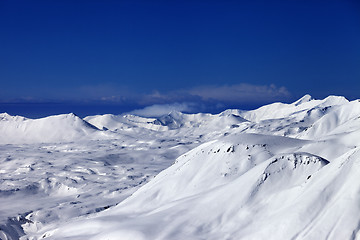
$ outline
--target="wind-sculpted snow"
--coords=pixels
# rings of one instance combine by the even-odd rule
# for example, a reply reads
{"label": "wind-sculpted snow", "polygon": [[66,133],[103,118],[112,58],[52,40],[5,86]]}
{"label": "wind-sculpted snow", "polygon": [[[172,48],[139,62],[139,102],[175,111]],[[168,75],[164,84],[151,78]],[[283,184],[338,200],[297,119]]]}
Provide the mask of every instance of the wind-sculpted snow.
{"label": "wind-sculpted snow", "polygon": [[[331,96],[322,100],[316,100],[308,95],[291,104],[275,103],[251,111],[229,110],[219,114],[187,114],[176,112],[157,118],[145,118],[127,114],[90,116],[82,120],[73,115],[63,115],[35,120],[0,114],[1,132],[10,137],[1,138],[0,153],[0,174],[1,178],[0,199],[0,239],[7,239],[74,239],[291,239],[360,239],[360,182],[358,178],[360,171],[360,102],[356,100],[350,102],[342,97]],[[47,136],[48,124],[56,134]]]}

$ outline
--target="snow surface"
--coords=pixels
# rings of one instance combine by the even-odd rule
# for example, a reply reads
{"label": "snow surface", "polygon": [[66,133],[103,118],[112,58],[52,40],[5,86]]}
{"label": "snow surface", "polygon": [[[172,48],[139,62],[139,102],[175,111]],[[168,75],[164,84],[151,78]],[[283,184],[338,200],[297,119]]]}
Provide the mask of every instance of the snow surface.
{"label": "snow surface", "polygon": [[251,111],[227,110],[219,114],[184,114],[176,111],[157,118],[147,118],[130,115],[103,115],[91,116],[81,119],[73,114],[61,115],[38,119],[30,119],[0,113],[0,239],[224,239],[360,239],[360,150],[360,100],[349,101],[342,97],[331,96],[319,101],[306,95],[292,104],[274,103]]}

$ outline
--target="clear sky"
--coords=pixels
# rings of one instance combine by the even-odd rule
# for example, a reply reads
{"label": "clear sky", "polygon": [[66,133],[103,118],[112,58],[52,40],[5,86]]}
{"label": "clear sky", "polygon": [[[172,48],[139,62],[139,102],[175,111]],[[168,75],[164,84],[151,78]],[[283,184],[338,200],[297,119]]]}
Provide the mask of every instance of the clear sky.
{"label": "clear sky", "polygon": [[85,115],[99,113],[119,113],[156,104],[191,112],[200,111],[216,112],[230,107],[249,108],[276,101],[290,102],[307,93],[318,99],[331,95],[342,95],[351,100],[360,98],[360,4],[357,0],[321,1],[118,1],[36,1],[0,0],[0,112],[32,116],[70,112]]}

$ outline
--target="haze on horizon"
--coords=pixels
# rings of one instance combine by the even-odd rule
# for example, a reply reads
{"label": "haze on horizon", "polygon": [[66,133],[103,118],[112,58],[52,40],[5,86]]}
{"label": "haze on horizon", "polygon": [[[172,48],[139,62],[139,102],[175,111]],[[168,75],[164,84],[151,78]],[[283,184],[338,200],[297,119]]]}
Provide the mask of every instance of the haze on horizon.
{"label": "haze on horizon", "polygon": [[291,102],[308,93],[317,98],[323,98],[329,95],[341,95],[351,100],[359,98],[360,82],[360,5],[355,1],[273,1],[269,2],[203,1],[170,2],[166,1],[85,1],[74,2],[24,1],[0,1],[0,24],[2,31],[0,42],[0,111],[33,117],[70,112],[74,112],[83,116],[99,113],[119,113],[136,109],[161,106],[189,112],[218,112],[227,108],[252,108],[276,101]]}

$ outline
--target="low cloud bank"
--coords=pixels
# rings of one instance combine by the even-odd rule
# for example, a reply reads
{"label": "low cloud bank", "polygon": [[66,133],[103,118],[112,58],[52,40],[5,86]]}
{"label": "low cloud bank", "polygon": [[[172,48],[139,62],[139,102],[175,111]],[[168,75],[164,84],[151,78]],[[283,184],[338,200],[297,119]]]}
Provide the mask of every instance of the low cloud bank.
{"label": "low cloud bank", "polygon": [[190,112],[195,112],[206,111],[213,112],[219,110],[224,110],[224,108],[232,106],[242,106],[251,104],[255,105],[278,101],[286,100],[290,95],[289,91],[284,87],[277,87],[274,85],[262,85],[239,84],[235,85],[207,86],[201,86],[196,88],[185,90],[184,89],[176,91],[161,93],[156,91],[151,94],[142,95],[136,102],[146,107],[141,109],[137,109],[130,112],[132,114],[147,117],[158,117],[170,113],[171,111]]}
{"label": "low cloud bank", "polygon": [[210,86],[203,86],[196,88],[192,89],[188,92],[192,95],[201,97],[204,101],[211,100],[234,103],[244,103],[253,102],[270,101],[278,99],[283,99],[290,96],[289,91],[284,87],[277,87],[273,84],[269,85],[262,85],[240,84],[234,85]]}
{"label": "low cloud bank", "polygon": [[173,104],[157,104],[145,107],[146,108],[141,109],[137,109],[130,112],[128,113],[132,114],[145,117],[159,117],[167,114],[173,111],[186,112],[191,112],[196,111],[196,108],[195,104],[189,103],[175,103]]}
{"label": "low cloud bank", "polygon": [[[56,106],[61,106],[66,105],[66,107],[55,112],[63,113],[68,112],[78,112],[80,108],[80,115],[98,114],[105,113],[122,113],[130,111],[133,114],[149,117],[151,116],[155,117],[167,114],[172,111],[176,111],[192,113],[199,112],[208,112],[215,113],[230,108],[251,109],[266,104],[278,101],[285,102],[292,100],[290,92],[284,87],[278,87],[272,84],[268,85],[258,85],[243,83],[230,85],[205,85],[192,88],[187,88],[160,92],[157,89],[150,93],[139,92],[134,89],[129,89],[125,87],[113,86],[93,86],[83,87],[74,95],[75,90],[64,93],[65,95],[61,97],[61,92],[51,98],[45,98],[24,97],[17,99],[0,99],[0,108],[4,111],[10,111],[9,106],[14,103],[18,105],[31,104],[39,109],[40,111],[51,105],[51,110]],[[79,106],[75,110],[74,106]]]}
{"label": "low cloud bank", "polygon": [[278,87],[272,84],[270,85],[255,85],[242,83],[244,84],[226,85],[221,85],[201,86],[189,89],[181,89],[174,91],[163,92],[155,91],[150,94],[139,95],[136,101],[141,105],[165,104],[170,103],[188,102],[210,104],[222,104],[229,105],[227,104],[237,105],[253,103],[254,104],[262,104],[277,101],[285,101],[291,98],[291,93],[284,87]]}

